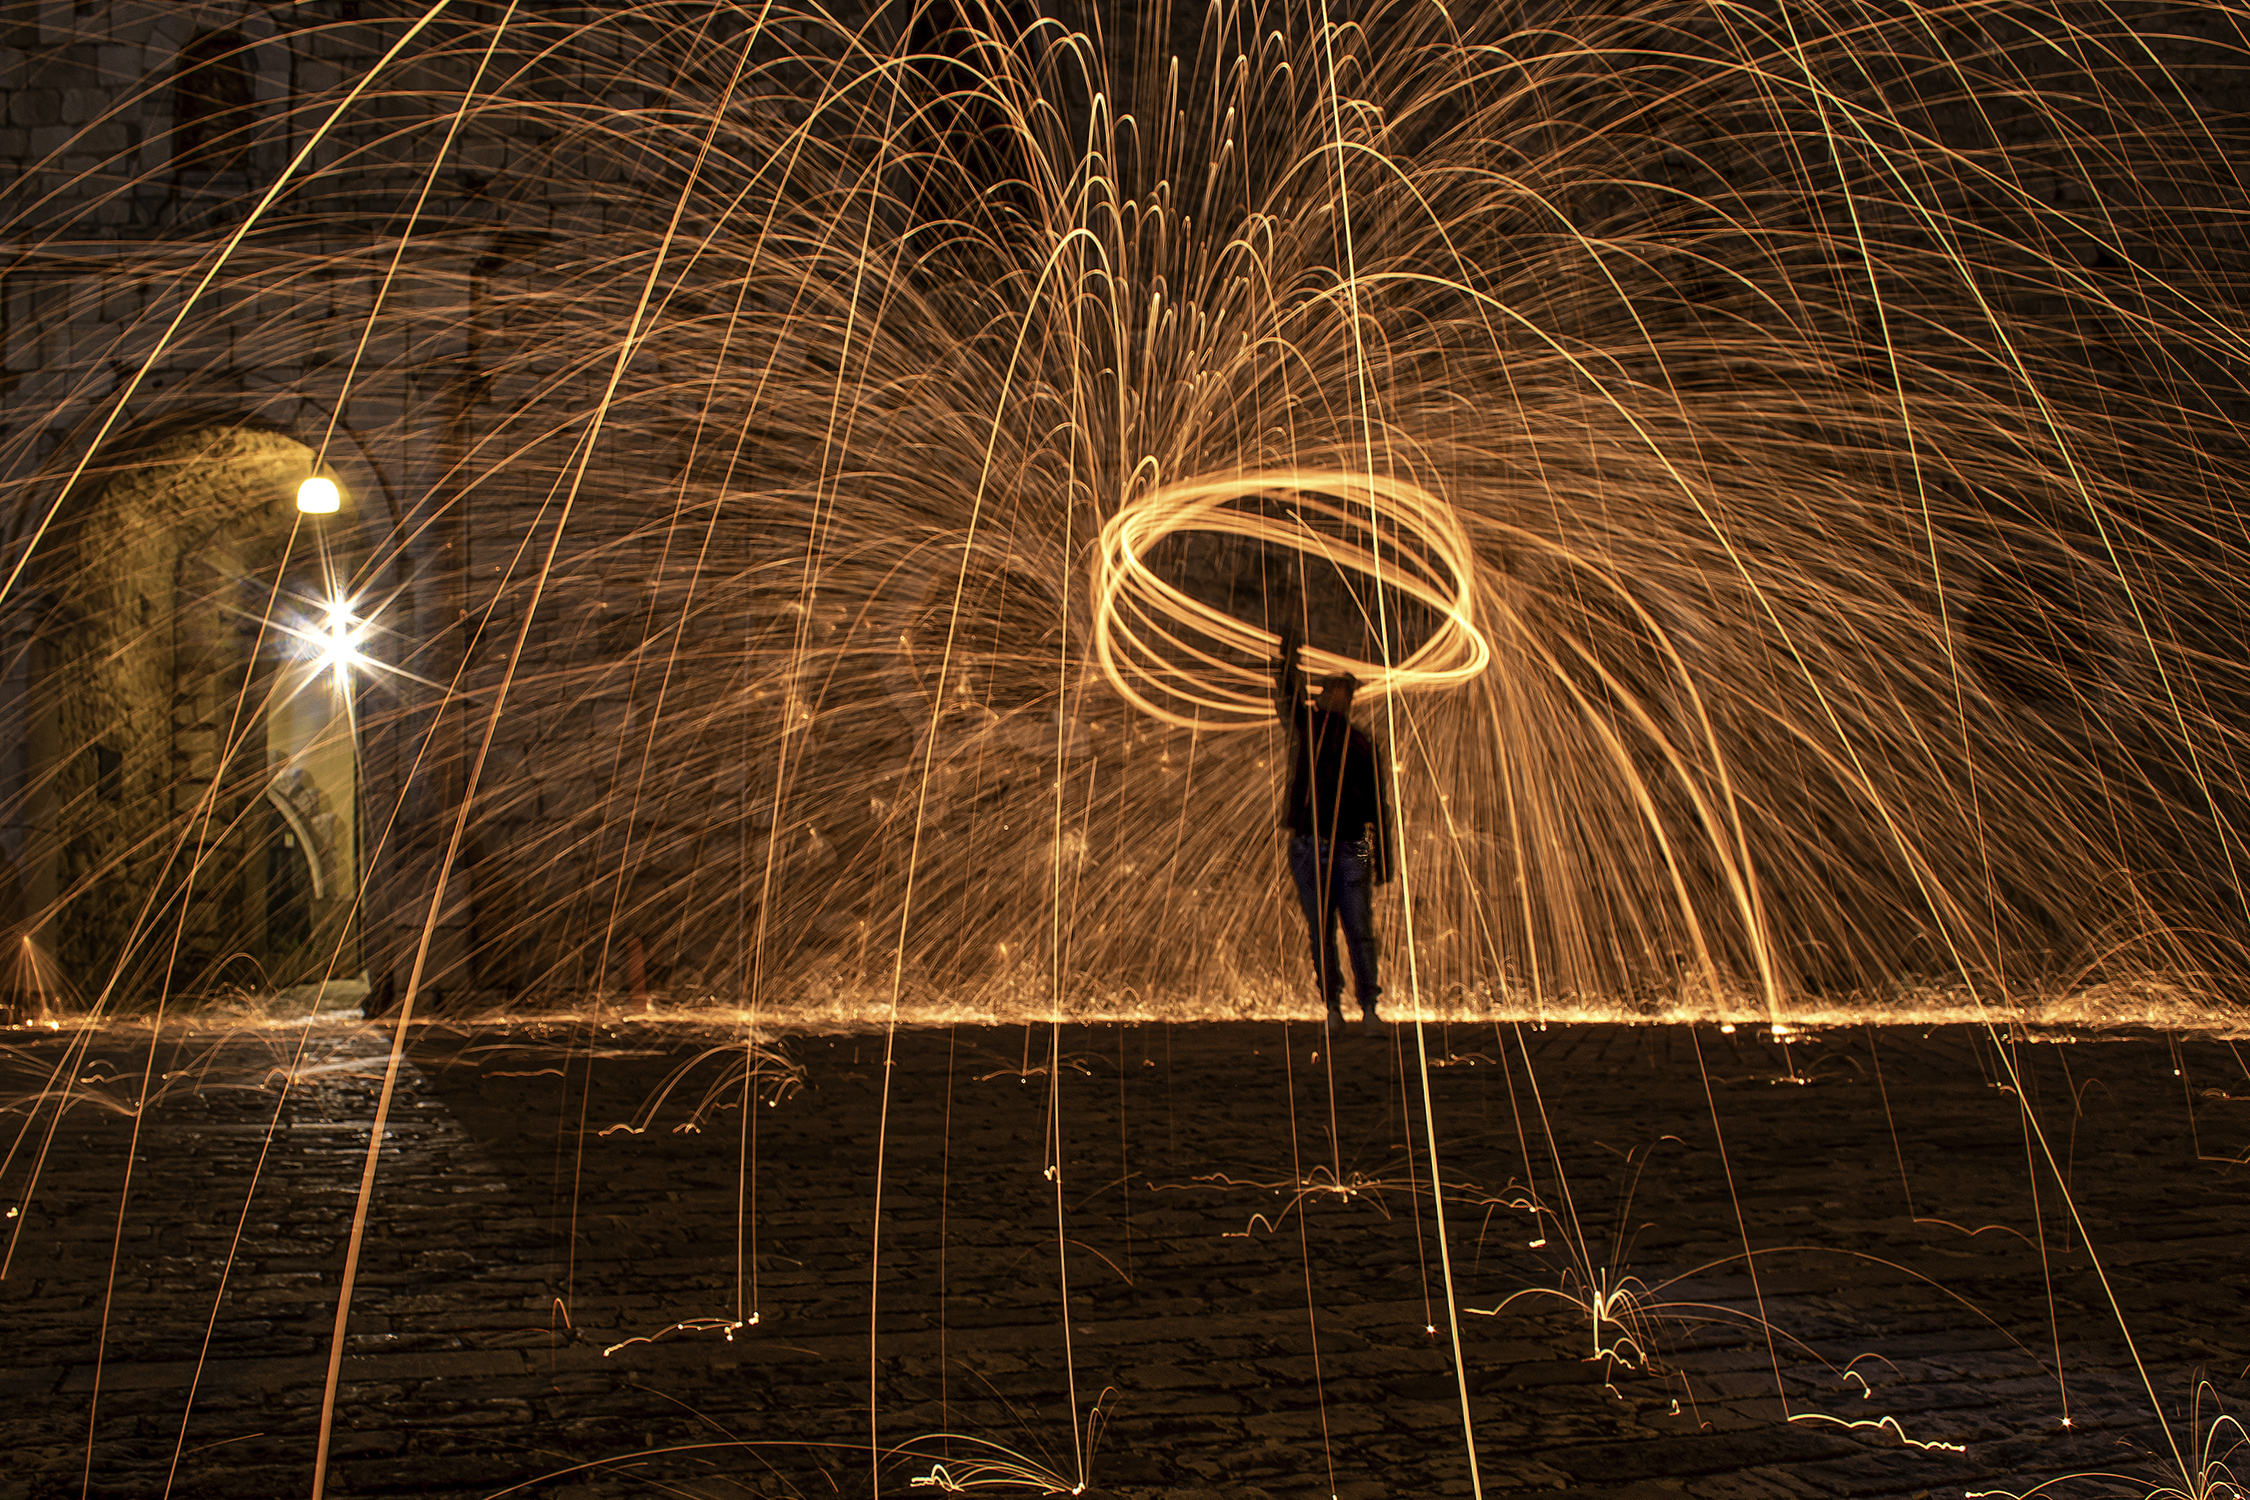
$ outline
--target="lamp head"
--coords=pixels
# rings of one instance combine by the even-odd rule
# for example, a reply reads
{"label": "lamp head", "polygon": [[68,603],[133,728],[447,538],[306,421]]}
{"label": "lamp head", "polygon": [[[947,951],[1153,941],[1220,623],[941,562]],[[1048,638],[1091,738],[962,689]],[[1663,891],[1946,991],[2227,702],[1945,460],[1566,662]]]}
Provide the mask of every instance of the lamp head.
{"label": "lamp head", "polygon": [[308,514],[333,514],[340,510],[340,492],[334,480],[315,474],[301,482],[296,494],[296,503],[298,511]]}

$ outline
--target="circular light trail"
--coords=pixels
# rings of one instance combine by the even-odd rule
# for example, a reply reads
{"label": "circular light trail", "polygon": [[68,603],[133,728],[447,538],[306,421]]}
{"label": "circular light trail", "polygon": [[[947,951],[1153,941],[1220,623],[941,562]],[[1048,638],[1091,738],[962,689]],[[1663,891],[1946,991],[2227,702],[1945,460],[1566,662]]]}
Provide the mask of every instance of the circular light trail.
{"label": "circular light trail", "polygon": [[1189,480],[1159,489],[1128,504],[1102,527],[1096,561],[1094,653],[1103,674],[1124,698],[1155,718],[1182,727],[1245,729],[1271,722],[1273,711],[1267,660],[1279,648],[1277,635],[1195,598],[1153,572],[1146,560],[1157,543],[1174,534],[1211,533],[1287,548],[1329,567],[1374,581],[1391,610],[1402,600],[1415,600],[1437,616],[1436,630],[1401,662],[1366,661],[1307,646],[1302,659],[1313,675],[1350,670],[1366,695],[1457,685],[1483,672],[1491,653],[1474,620],[1474,553],[1451,507],[1431,492],[1406,481],[1346,472],[1280,470]]}

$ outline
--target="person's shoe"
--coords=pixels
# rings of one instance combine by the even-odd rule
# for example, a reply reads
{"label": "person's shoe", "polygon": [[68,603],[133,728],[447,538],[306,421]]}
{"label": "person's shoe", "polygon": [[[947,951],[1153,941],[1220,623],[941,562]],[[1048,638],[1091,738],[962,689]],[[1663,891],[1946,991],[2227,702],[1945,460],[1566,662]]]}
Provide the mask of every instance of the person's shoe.
{"label": "person's shoe", "polygon": [[1346,1025],[1346,1018],[1339,1002],[1331,1001],[1327,1008],[1326,1029],[1331,1036],[1341,1035]]}
{"label": "person's shoe", "polygon": [[1362,1027],[1364,1034],[1371,1037],[1384,1035],[1384,1024],[1379,1016],[1375,1007],[1371,1005],[1364,1008],[1362,1018]]}

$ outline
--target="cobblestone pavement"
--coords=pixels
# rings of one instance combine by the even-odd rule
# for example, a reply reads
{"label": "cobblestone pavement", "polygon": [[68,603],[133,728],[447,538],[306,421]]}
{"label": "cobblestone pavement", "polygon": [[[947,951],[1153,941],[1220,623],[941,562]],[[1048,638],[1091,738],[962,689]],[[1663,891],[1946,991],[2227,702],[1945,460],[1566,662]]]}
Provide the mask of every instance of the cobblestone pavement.
{"label": "cobblestone pavement", "polygon": [[[1793,1041],[1672,1028],[1430,1029],[1427,1113],[1412,1028],[1328,1044],[1313,1027],[1241,1024],[944,1030],[779,1038],[744,1110],[742,1042],[676,1027],[546,1024],[420,1030],[407,1046],[368,1225],[334,1409],[329,1495],[865,1497],[1002,1481],[1035,1495],[1044,1476],[1113,1497],[1422,1496],[1533,1491],[1727,1500],[2011,1492],[2078,1470],[2163,1476],[2199,1385],[2205,1423],[2245,1387],[2250,1071],[2229,1042],[2141,1037],[2003,1046],[1972,1030],[1837,1032]],[[338,1287],[389,1036],[341,1019],[305,1032],[104,1034],[80,1055],[66,1035],[12,1032],[0,1063],[9,1263],[0,1284],[0,1495],[310,1495]]]}

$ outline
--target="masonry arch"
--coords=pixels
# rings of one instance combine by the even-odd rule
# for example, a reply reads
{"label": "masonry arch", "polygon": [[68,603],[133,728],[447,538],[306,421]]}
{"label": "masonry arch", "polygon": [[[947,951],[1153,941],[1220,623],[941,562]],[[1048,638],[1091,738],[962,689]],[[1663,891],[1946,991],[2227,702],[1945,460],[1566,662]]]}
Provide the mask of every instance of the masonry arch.
{"label": "masonry arch", "polygon": [[358,969],[351,920],[359,886],[358,769],[350,679],[329,653],[327,594],[338,569],[318,520],[297,514],[293,495],[313,464],[312,450],[288,434],[235,421],[179,419],[119,448],[86,504],[68,506],[41,571],[45,605],[32,691],[32,906],[41,943],[89,999],[261,990]]}

